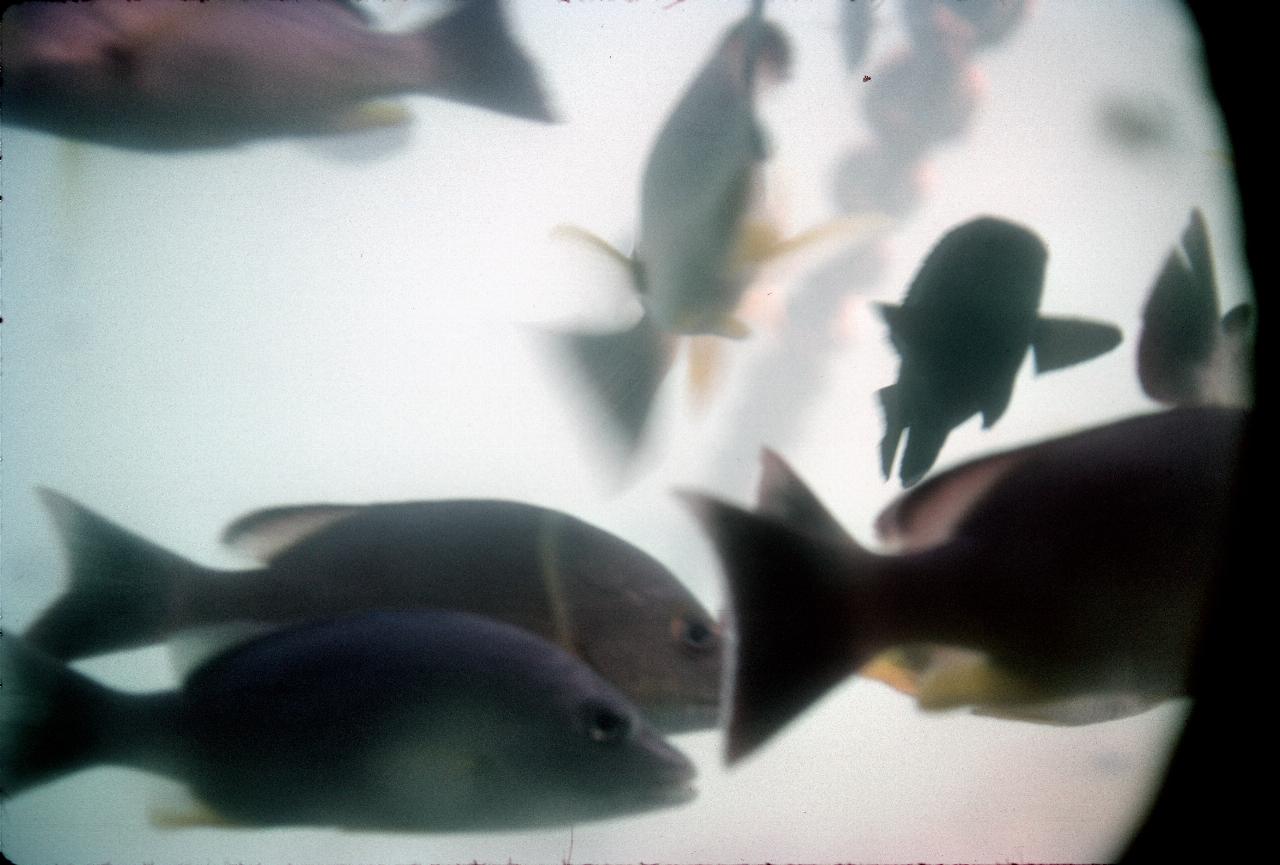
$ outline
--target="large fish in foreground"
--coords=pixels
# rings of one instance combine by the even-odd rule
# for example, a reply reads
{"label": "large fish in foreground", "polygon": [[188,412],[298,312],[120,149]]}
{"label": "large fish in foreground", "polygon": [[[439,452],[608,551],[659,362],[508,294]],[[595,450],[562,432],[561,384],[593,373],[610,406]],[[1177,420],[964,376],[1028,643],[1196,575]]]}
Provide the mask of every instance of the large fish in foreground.
{"label": "large fish in foreground", "polygon": [[894,346],[902,358],[898,381],[878,392],[886,422],[880,450],[882,474],[890,478],[903,434],[907,437],[899,471],[904,487],[915,483],[931,468],[951,430],[981,412],[985,429],[997,422],[1009,405],[1017,373],[1029,349],[1040,373],[1083,362],[1113,349],[1121,340],[1121,332],[1112,325],[1084,320],[1039,316],[1047,252],[1042,240],[1025,227],[994,217],[980,217],[949,231],[929,253],[901,305],[880,307]]}
{"label": "large fish in foreground", "polygon": [[417,32],[397,33],[373,30],[354,4],[332,0],[277,2],[146,0],[95,0],[75,3],[29,2],[7,9],[2,23],[5,121],[71,138],[151,151],[222,147],[262,138],[318,135],[404,122],[405,112],[375,101],[402,94],[423,93],[543,122],[552,119],[532,63],[510,37],[496,0],[470,0]]}
{"label": "large fish in foreground", "polygon": [[1193,210],[1179,247],[1171,251],[1152,288],[1143,313],[1143,328],[1139,342],[1137,360],[1139,380],[1146,395],[1159,402],[1176,405],[1215,404],[1246,406],[1252,401],[1252,364],[1253,314],[1251,305],[1239,304],[1221,317],[1208,233],[1202,213],[1197,209]]}
{"label": "large fish in foreground", "polygon": [[1129,419],[980,459],[937,475],[891,504],[876,522],[879,535],[902,552],[883,556],[864,549],[838,527],[813,496],[774,456],[768,459],[763,513],[751,513],[703,496],[687,495],[723,560],[737,633],[728,723],[728,758],[735,761],[754,750],[840,680],[890,649],[901,652],[896,665],[913,677],[920,705],[931,710],[969,705],[996,716],[1076,724],[1128,714],[1186,692],[1191,653],[1200,634],[1205,593],[1223,574],[1224,548],[1245,413],[1226,408],[1184,408]]}
{"label": "large fish in foreground", "polygon": [[12,636],[0,642],[5,702],[0,708],[0,785],[7,796],[96,764],[116,764],[164,774],[186,783],[206,810],[152,815],[164,825],[330,826],[348,829],[455,831],[563,825],[668,806],[692,799],[693,766],[649,727],[631,703],[576,658],[521,629],[464,613],[430,612],[366,614],[296,627],[242,645],[200,667],[179,690],[139,695],[109,690]]}
{"label": "large fish in foreground", "polygon": [[764,136],[756,117],[753,95],[762,72],[779,79],[789,72],[790,48],[783,31],[762,17],[762,2],[755,2],[752,12],[726,35],[673,110],[660,131],[645,166],[642,182],[639,236],[633,256],[628,257],[583,230],[562,226],[559,231],[592,241],[624,264],[644,310],[635,326],[617,333],[582,333],[569,336],[570,349],[618,428],[631,446],[641,437],[657,390],[671,362],[678,336],[709,335],[738,338],[747,332],[733,314],[756,266],[790,245],[781,241],[771,227],[749,218],[761,164],[766,156]]}
{"label": "large fish in foreground", "polygon": [[448,608],[488,616],[527,629],[577,655],[639,705],[662,728],[670,731],[714,726],[718,717],[720,643],[718,626],[690,592],[660,562],[615,536],[562,512],[521,503],[491,500],[449,500],[360,506],[335,504],[272,508],[245,515],[226,530],[225,540],[256,555],[264,567],[240,572],[217,571],[183,559],[110,522],[63,495],[43,489],[42,496],[66,545],[71,586],[26,632],[27,641],[58,658],[70,659],[150,644],[187,629],[245,621],[279,624],[374,609]]}

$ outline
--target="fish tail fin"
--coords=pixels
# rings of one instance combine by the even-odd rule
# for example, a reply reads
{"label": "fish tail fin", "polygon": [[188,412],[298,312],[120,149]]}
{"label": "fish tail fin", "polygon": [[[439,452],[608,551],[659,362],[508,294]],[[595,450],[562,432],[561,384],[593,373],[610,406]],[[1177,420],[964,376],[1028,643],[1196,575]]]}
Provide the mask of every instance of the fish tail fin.
{"label": "fish tail fin", "polygon": [[903,486],[908,487],[918,482],[933,466],[950,432],[945,425],[937,424],[916,423],[912,425],[908,433],[900,468],[900,475]]}
{"label": "fish tail fin", "polygon": [[8,797],[45,782],[101,762],[150,763],[140,753],[160,745],[168,737],[157,736],[150,702],[154,697],[129,695],[111,691],[14,636],[0,636],[0,676],[4,698],[0,703],[0,795]]}
{"label": "fish tail fin", "polygon": [[634,448],[640,440],[659,386],[671,363],[674,343],[657,328],[647,313],[631,328],[625,331],[604,333],[574,333],[567,336],[570,353],[587,378],[591,389],[604,404],[617,429],[622,433],[629,448]]}
{"label": "fish tail fin", "polygon": [[696,493],[678,493],[700,521],[719,553],[731,603],[733,631],[728,659],[726,761],[733,764],[752,752],[879,650],[879,635],[860,624],[865,588],[877,578],[878,558],[852,542],[837,545],[819,536],[806,534],[779,520],[755,514]]}
{"label": "fish tail fin", "polygon": [[419,34],[428,46],[430,60],[423,90],[437,96],[523,118],[547,122],[555,120],[533,62],[511,37],[499,0],[468,0],[456,10],[426,26]]}
{"label": "fish tail fin", "polygon": [[72,659],[152,643],[182,623],[175,622],[173,612],[185,581],[203,569],[126,530],[67,497],[48,489],[39,489],[39,494],[49,511],[66,549],[70,573],[70,587],[30,627],[24,636],[30,644],[60,659]]}
{"label": "fish tail fin", "polygon": [[757,494],[757,512],[785,521],[802,530],[839,542],[851,542],[852,538],[787,462],[778,453],[766,448],[761,454],[762,472]]}

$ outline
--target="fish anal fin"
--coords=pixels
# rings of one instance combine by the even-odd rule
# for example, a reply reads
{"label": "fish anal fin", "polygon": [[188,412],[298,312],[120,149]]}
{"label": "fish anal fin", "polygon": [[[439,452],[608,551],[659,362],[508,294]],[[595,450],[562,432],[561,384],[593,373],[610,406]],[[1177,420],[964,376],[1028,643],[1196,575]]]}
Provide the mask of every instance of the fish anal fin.
{"label": "fish anal fin", "polygon": [[236,520],[225,529],[222,538],[224,544],[248,554],[260,562],[270,563],[277,555],[308,537],[362,510],[362,505],[318,504],[317,505],[285,506],[263,509],[246,514]]}
{"label": "fish anal fin", "polygon": [[387,100],[379,100],[363,103],[333,116],[330,121],[330,132],[353,132],[372,129],[378,129],[406,125],[411,121],[412,115],[402,104]]}
{"label": "fish anal fin", "polygon": [[695,406],[700,409],[704,408],[723,375],[724,363],[721,341],[717,336],[698,335],[689,338],[689,365],[688,369],[690,393]]}
{"label": "fish anal fin", "polygon": [[978,704],[1013,705],[1037,701],[1044,698],[1042,690],[1029,680],[1006,671],[983,656],[965,654],[929,669],[921,679],[917,704],[924,711],[939,711]]}
{"label": "fish anal fin", "polygon": [[158,829],[215,828],[236,828],[241,825],[226,818],[201,802],[193,802],[182,806],[154,805],[148,809],[148,821]]}
{"label": "fish anal fin", "polygon": [[1114,325],[1085,319],[1042,317],[1037,320],[1033,333],[1032,344],[1036,373],[1043,373],[1063,368],[1093,359],[1114,349],[1122,340],[1122,332]]}

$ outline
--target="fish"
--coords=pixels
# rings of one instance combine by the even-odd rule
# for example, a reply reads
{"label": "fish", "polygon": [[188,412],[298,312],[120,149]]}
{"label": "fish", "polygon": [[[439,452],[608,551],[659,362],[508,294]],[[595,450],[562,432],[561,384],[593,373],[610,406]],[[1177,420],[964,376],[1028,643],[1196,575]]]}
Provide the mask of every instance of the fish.
{"label": "fish", "polygon": [[751,12],[725,35],[673,109],[658,134],[642,173],[639,235],[631,257],[591,233],[574,226],[558,226],[552,233],[581,239],[605,251],[623,266],[644,311],[638,321],[625,331],[567,334],[567,349],[629,448],[640,441],[655,396],[671,365],[681,336],[709,335],[737,339],[747,335],[747,327],[732,315],[753,273],[762,261],[792,247],[767,220],[753,218],[752,209],[758,194],[760,168],[768,153],[754,106],[755,87],[763,74],[778,80],[789,74],[791,54],[788,40],[780,27],[762,18],[763,3],[756,1]]}
{"label": "fish", "polygon": [[1082,319],[1049,317],[1038,314],[1048,252],[1042,240],[1027,227],[986,215],[949,230],[929,252],[901,305],[881,304],[879,308],[901,360],[898,380],[877,392],[885,418],[885,434],[879,447],[883,477],[890,478],[903,434],[907,436],[899,471],[903,487],[915,484],[932,467],[951,430],[981,412],[984,430],[999,421],[1011,399],[1015,378],[1029,349],[1039,374],[1090,360],[1118,346],[1122,331],[1110,324]]}
{"label": "fish", "polygon": [[367,613],[308,623],[266,635],[220,655],[192,673],[177,690],[138,694],[111,690],[17,638],[0,640],[0,664],[7,704],[0,711],[0,786],[9,797],[85,768],[110,763],[157,773],[188,784],[199,805],[184,812],[158,811],[152,821],[168,826],[321,826],[360,830],[467,831],[563,825],[672,806],[693,799],[694,766],[651,727],[630,701],[573,656],[520,628],[474,615],[441,610]]}
{"label": "fish", "polygon": [[1169,405],[1217,404],[1244,407],[1252,402],[1253,307],[1243,302],[1221,316],[1207,226],[1201,210],[1194,208],[1180,242],[1169,254],[1149,294],[1143,313],[1143,323],[1137,351],[1138,377],[1143,390],[1152,400]]}
{"label": "fish", "polygon": [[983,457],[936,475],[891,503],[876,520],[877,533],[896,553],[872,553],[853,540],[778,457],[766,457],[767,498],[754,512],[691,491],[680,492],[719,553],[730,599],[726,759],[734,763],[756,750],[833,686],[888,651],[898,651],[897,667],[918,678],[899,684],[927,711],[970,706],[995,717],[1063,724],[1088,723],[1134,713],[1162,701],[1191,693],[1189,673],[1209,590],[1226,575],[1225,536],[1231,520],[1246,411],[1222,407],[1185,407],[1136,416]]}
{"label": "fish", "polygon": [[227,528],[223,540],[261,561],[261,567],[243,571],[208,569],[154,544],[55,491],[39,491],[64,544],[71,585],[24,632],[29,644],[66,661],[151,644],[183,632],[242,622],[280,625],[365,610],[443,608],[483,615],[522,627],[577,655],[641,707],[654,722],[668,732],[710,728],[718,722],[721,650],[719,624],[667,568],[632,544],[568,514],[520,502],[465,499],[366,505],[319,504],[268,508],[244,515]]}
{"label": "fish", "polygon": [[373,30],[357,4],[335,0],[287,2],[95,0],[91,3],[24,3],[7,10],[1,25],[5,52],[4,120],[68,138],[142,151],[159,152],[221,148],[268,138],[312,136],[405,123],[405,109],[379,100],[405,94],[422,93],[530,120],[551,121],[553,116],[532,61],[511,38],[497,0],[469,0],[416,32],[399,33]]}

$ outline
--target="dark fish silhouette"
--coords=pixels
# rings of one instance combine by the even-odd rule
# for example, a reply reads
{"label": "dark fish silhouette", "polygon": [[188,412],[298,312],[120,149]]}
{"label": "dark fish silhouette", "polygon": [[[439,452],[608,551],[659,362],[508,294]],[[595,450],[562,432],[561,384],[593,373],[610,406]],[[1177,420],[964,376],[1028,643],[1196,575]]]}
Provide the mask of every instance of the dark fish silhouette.
{"label": "dark fish silhouette", "polygon": [[241,572],[224,572],[202,567],[158,547],[59,494],[41,491],[65,544],[70,562],[71,586],[26,632],[27,641],[58,658],[71,659],[153,643],[181,630],[241,621],[281,624],[365,610],[437,607],[484,615],[525,628],[580,656],[668,731],[715,726],[720,675],[720,631],[707,612],[663,565],[627,542],[567,514],[523,503],[482,500],[455,500],[363,506],[325,505],[273,508],[249,514],[228,527],[226,541],[253,551],[265,567]]}
{"label": "dark fish silhouette", "polygon": [[1041,240],[1027,228],[993,217],[980,217],[949,231],[928,254],[901,306],[881,305],[893,344],[902,359],[897,383],[878,392],[885,416],[885,435],[881,443],[881,467],[885,478],[890,477],[903,433],[908,435],[899,473],[905,487],[915,483],[931,468],[951,430],[980,412],[986,429],[1004,414],[1011,398],[1015,377],[1029,348],[1034,355],[1036,372],[1050,371],[1085,361],[1111,350],[1120,342],[1121,332],[1112,325],[1077,319],[1051,318],[1038,315],[1048,251]]}
{"label": "dark fish silhouette", "polygon": [[[1057,723],[1082,723],[1139,711],[1155,702],[1187,693],[1191,654],[1199,635],[1205,593],[1223,573],[1224,538],[1235,485],[1235,461],[1246,414],[1226,408],[1186,408],[1137,417],[969,462],[932,478],[885,509],[876,526],[882,538],[903,550],[895,555],[875,555],[855,543],[776,457],[766,458],[765,514],[754,514],[703,496],[686,494],[724,561],[737,635],[728,723],[728,760],[737,760],[757,748],[834,684],[887,650],[900,647],[899,666],[916,674],[920,706],[937,709],[968,705],[992,715]],[[935,647],[950,647],[939,666]]]}
{"label": "dark fish silhouette", "polygon": [[245,2],[234,0],[205,2],[96,0],[91,3],[24,3],[7,10],[3,20],[5,121],[72,138],[143,150],[171,150],[223,147],[261,138],[314,135],[404,122],[404,112],[373,100],[402,94],[424,93],[530,119],[552,119],[533,66],[508,33],[496,0],[471,0],[415,33],[393,33],[371,29],[354,4],[329,0],[302,2]]}
{"label": "dark fish silhouette", "polygon": [[356,829],[453,831],[559,825],[669,806],[692,798],[693,765],[650,728],[628,700],[570,654],[520,629],[476,616],[442,611],[367,614],[302,625],[242,645],[202,666],[176,691],[137,695],[109,690],[12,636],[0,643],[5,703],[0,709],[0,785],[7,796],[96,764],[120,764],[167,775],[187,783],[208,811],[153,816],[167,825],[316,825]]}
{"label": "dark fish silhouette", "polygon": [[1158,402],[1175,405],[1218,404],[1245,406],[1251,402],[1253,313],[1251,305],[1239,304],[1221,318],[1207,229],[1201,211],[1194,209],[1179,246],[1171,251],[1150,293],[1143,314],[1143,330],[1139,341],[1137,361],[1139,379],[1145,393]]}

